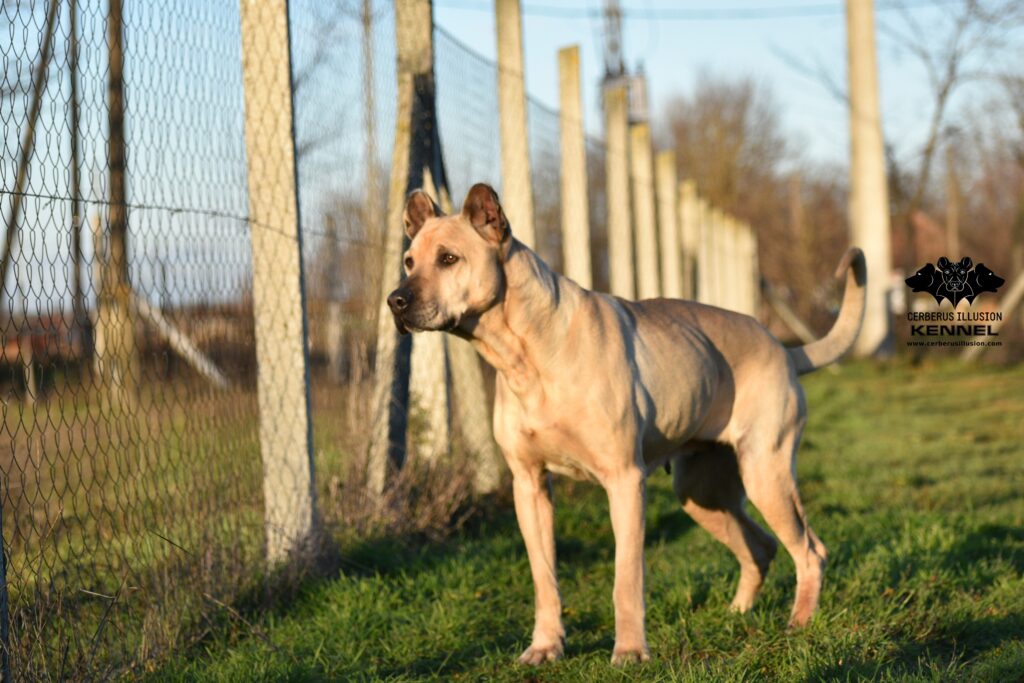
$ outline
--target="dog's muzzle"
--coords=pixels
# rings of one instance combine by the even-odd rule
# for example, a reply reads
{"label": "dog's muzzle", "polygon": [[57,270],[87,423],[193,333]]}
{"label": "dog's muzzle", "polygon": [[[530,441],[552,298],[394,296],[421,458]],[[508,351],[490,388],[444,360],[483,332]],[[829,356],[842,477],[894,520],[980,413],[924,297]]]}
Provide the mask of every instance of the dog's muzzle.
{"label": "dog's muzzle", "polygon": [[407,288],[400,287],[392,292],[387,299],[388,306],[393,315],[396,326],[400,334],[407,334],[409,331],[404,321],[403,315],[409,308],[413,301],[413,294],[411,290]]}

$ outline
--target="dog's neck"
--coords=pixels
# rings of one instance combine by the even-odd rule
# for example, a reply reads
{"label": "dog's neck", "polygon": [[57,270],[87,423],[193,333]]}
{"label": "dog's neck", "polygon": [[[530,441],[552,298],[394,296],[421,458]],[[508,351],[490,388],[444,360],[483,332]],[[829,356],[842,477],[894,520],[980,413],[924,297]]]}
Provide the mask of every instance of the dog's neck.
{"label": "dog's neck", "polygon": [[578,305],[581,288],[551,270],[537,254],[517,240],[512,239],[504,259],[505,291],[498,303],[479,316],[466,331],[475,348],[506,380],[510,389],[522,399],[533,390],[542,388],[540,381],[547,367],[562,348],[566,325],[573,315],[557,314],[559,308]]}

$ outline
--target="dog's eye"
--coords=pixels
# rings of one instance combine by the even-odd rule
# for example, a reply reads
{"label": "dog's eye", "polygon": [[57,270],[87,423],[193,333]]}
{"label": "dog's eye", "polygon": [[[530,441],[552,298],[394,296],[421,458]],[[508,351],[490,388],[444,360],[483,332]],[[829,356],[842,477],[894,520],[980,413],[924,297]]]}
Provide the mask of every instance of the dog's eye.
{"label": "dog's eye", "polygon": [[444,266],[448,266],[452,265],[458,261],[458,257],[451,253],[443,253],[439,259],[439,263]]}
{"label": "dog's eye", "polygon": [[404,265],[406,269],[410,270],[413,268],[414,262],[412,258],[412,257],[407,256],[404,260]]}

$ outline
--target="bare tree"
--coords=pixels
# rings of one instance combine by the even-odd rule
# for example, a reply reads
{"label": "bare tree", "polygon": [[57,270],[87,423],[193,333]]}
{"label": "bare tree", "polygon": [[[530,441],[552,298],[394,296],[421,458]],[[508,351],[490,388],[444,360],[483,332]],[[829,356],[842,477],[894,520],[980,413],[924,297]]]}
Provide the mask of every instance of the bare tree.
{"label": "bare tree", "polygon": [[[1024,6],[1014,0],[955,0],[950,3],[937,3],[929,8],[938,18],[926,23],[918,19],[911,7],[901,2],[889,6],[896,11],[885,14],[894,18],[879,21],[880,33],[890,46],[912,56],[924,68],[931,95],[923,144],[910,156],[911,162],[901,162],[892,146],[886,148],[888,167],[890,200],[895,212],[895,227],[900,231],[903,267],[912,269],[917,267],[911,218],[927,204],[932,183],[933,165],[945,131],[954,129],[949,125],[950,109],[955,93],[970,83],[992,80],[991,65],[997,55],[1006,53],[1014,31],[1024,23]],[[808,59],[776,47],[775,54],[797,72],[817,83],[830,95],[847,106],[849,100],[846,88],[833,78],[830,70],[817,58]]]}
{"label": "bare tree", "polygon": [[749,79],[725,80],[703,72],[692,94],[672,99],[664,112],[677,158],[680,178],[695,180],[699,194],[714,205],[751,224],[758,235],[761,273],[819,330],[826,329],[830,319],[829,302],[832,266],[846,246],[847,220],[843,207],[846,187],[838,169],[816,167],[804,161],[793,151],[796,147],[781,126],[779,108],[769,85]]}
{"label": "bare tree", "polygon": [[1015,277],[1024,277],[1024,72],[1016,74],[1004,74],[1001,79],[1011,113],[1017,125],[1015,139],[1010,141],[1009,150],[1016,163],[1018,175],[1015,191],[1011,187],[1010,192],[1016,199],[1016,208],[1011,231],[1011,263]]}
{"label": "bare tree", "polygon": [[934,160],[947,122],[952,95],[964,85],[986,74],[977,64],[1006,46],[1013,29],[1020,26],[1024,13],[1017,2],[1007,1],[984,3],[979,0],[963,0],[959,3],[936,5],[940,19],[929,24],[922,23],[906,5],[900,5],[896,21],[879,23],[880,31],[898,48],[906,51],[916,59],[924,69],[932,96],[931,109],[923,143],[910,179],[910,184],[893,198],[898,200],[896,222],[904,231],[906,248],[903,255],[903,265],[910,271],[918,265],[914,247],[912,218],[924,205],[930,185]]}
{"label": "bare tree", "polygon": [[676,97],[668,105],[666,117],[676,148],[680,177],[693,179],[702,195],[714,204],[747,219],[761,198],[756,196],[764,180],[772,178],[787,154],[787,143],[781,131],[779,110],[771,90],[748,77],[730,81],[717,78],[705,71],[700,74],[693,95]]}
{"label": "bare tree", "polygon": [[10,210],[7,217],[4,241],[0,258],[0,291],[3,290],[17,237],[21,210],[24,197],[23,193],[28,179],[28,173],[33,153],[36,131],[46,87],[59,4],[59,0],[50,0],[47,12],[42,44],[33,80],[31,105],[21,143],[21,156],[19,160]]}

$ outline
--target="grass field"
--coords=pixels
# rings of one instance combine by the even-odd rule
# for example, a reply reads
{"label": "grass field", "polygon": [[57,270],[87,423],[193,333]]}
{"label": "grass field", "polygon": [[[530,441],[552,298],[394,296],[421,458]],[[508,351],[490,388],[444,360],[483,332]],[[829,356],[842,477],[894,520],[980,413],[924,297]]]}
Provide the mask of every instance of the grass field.
{"label": "grass field", "polygon": [[646,681],[707,680],[1023,680],[1024,668],[1024,368],[970,367],[946,361],[917,367],[848,365],[837,375],[823,372],[805,379],[811,416],[799,462],[801,488],[810,521],[831,551],[820,611],[810,628],[790,633],[785,627],[794,587],[793,562],[781,551],[756,608],[746,616],[726,611],[739,571],[729,552],[688,520],[671,494],[669,477],[661,472],[651,478],[647,524],[648,633],[653,661],[622,669],[611,668],[613,544],[605,497],[598,488],[556,480],[558,560],[568,639],[565,660],[536,670],[513,664],[527,644],[532,624],[532,589],[525,552],[510,508],[496,505],[443,545],[388,538],[346,548],[343,574],[310,584],[288,606],[270,613],[252,613],[240,630],[218,633],[165,665],[152,679],[169,681],[328,680]]}

